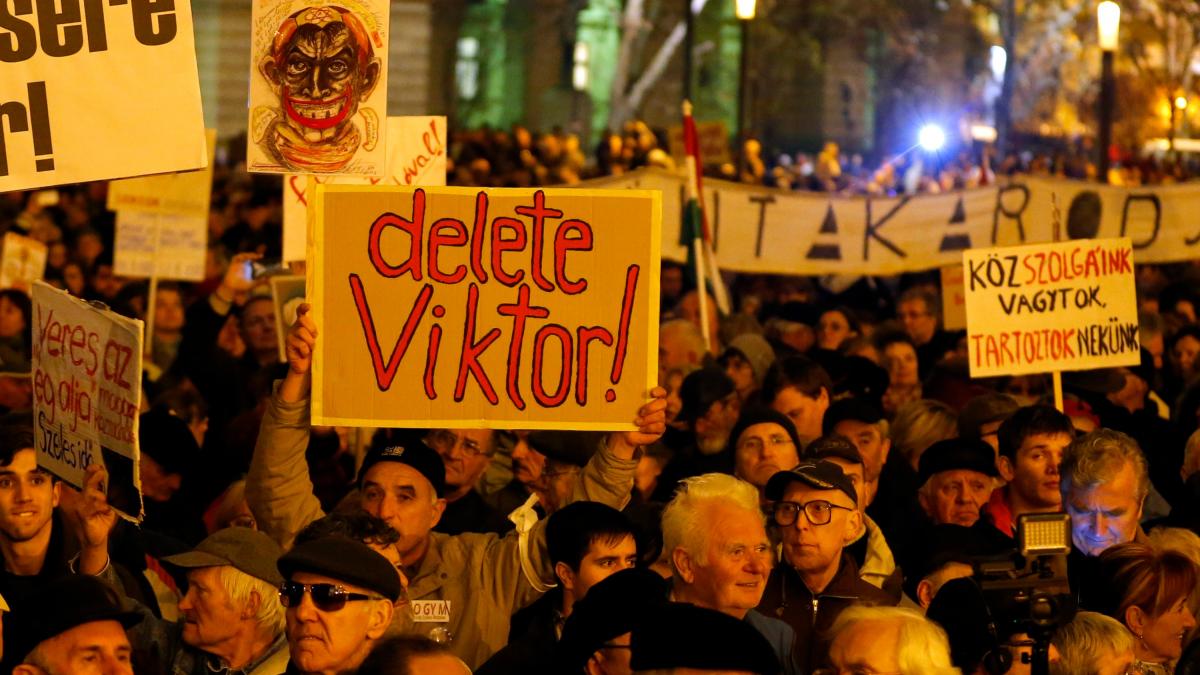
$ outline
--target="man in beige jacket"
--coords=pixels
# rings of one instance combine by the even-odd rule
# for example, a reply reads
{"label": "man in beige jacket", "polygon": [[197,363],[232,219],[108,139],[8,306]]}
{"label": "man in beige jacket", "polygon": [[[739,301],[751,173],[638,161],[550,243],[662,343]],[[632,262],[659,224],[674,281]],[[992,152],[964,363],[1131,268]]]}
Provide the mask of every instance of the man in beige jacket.
{"label": "man in beige jacket", "polygon": [[[417,632],[449,643],[452,652],[474,669],[507,643],[511,613],[534,602],[556,579],[546,549],[544,520],[501,537],[495,534],[467,534],[451,536],[431,531],[446,506],[426,466],[415,467],[405,460],[403,448],[382,448],[364,462],[367,469],[359,478],[363,510],[385,520],[402,535],[396,546],[417,621]],[[309,406],[312,361],[318,330],[308,305],[304,305],[286,340],[288,371],[269,401],[247,480],[246,496],[260,527],[286,548],[301,528],[324,515],[313,489],[305,458],[310,429]],[[583,470],[571,500],[595,501],[620,509],[628,502],[640,447],[655,442],[665,429],[665,391],[657,387],[634,419],[639,431],[612,434]]]}

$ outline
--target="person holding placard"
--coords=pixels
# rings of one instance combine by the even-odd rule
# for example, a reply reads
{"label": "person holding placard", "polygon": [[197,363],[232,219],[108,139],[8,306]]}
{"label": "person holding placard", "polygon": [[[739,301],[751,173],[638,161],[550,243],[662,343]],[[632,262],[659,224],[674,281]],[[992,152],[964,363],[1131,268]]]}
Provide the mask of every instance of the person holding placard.
{"label": "person holding placard", "polygon": [[[450,641],[453,653],[474,668],[507,643],[511,613],[535,601],[553,581],[553,571],[544,548],[545,522],[521,521],[516,532],[501,537],[496,534],[451,536],[432,532],[445,509],[444,488],[429,481],[433,467],[415,468],[405,461],[412,449],[392,448],[393,461],[376,461],[360,476],[362,509],[383,519],[402,534],[397,548],[402,569],[410,580],[409,590],[422,632]],[[268,404],[247,481],[247,498],[261,528],[286,547],[301,528],[324,514],[313,492],[305,458],[310,429],[309,416],[312,359],[319,331],[308,304],[302,306],[287,339],[288,370]],[[638,431],[611,434],[582,472],[572,500],[593,500],[619,509],[628,502],[636,466],[637,449],[658,439],[665,428],[665,391],[655,388],[652,402],[642,405],[635,420]]]}

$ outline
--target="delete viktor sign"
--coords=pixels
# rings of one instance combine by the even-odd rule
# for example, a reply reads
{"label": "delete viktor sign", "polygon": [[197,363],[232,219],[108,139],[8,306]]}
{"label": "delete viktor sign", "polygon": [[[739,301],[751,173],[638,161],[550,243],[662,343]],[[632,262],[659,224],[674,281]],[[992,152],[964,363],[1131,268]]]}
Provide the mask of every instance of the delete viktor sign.
{"label": "delete viktor sign", "polygon": [[963,264],[971,377],[1027,374],[1135,365],[1141,362],[1132,245],[1129,238],[1110,239],[1084,239],[1027,246],[971,250],[964,252]]}
{"label": "delete viktor sign", "polygon": [[627,429],[656,379],[660,202],[658,193],[633,191],[494,189],[320,185],[316,189],[311,296],[320,332],[314,368],[313,418],[316,424],[522,428]]}

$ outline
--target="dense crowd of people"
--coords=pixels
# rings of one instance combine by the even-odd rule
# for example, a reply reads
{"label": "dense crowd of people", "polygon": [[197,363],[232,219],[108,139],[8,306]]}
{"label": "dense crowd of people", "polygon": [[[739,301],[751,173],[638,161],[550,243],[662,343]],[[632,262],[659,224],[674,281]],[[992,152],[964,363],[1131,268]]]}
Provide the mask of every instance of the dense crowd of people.
{"label": "dense crowd of people", "polygon": [[[247,273],[249,263],[280,257],[280,183],[218,166],[214,179],[206,280],[192,284],[161,283],[149,308],[146,283],[113,274],[113,215],[105,210],[105,183],[0,195],[0,227],[47,243],[46,281],[133,317],[154,316],[139,432],[145,518],[139,525],[121,520],[107,502],[105,469],[91,466],[82,491],[60,482],[36,464],[29,378],[33,323],[29,297],[17,288],[0,291],[0,585],[3,634],[0,669],[25,675],[89,673],[556,673],[1027,673],[1043,660],[1054,673],[1195,673],[1200,666],[1196,616],[1200,599],[1200,268],[1191,264],[1137,266],[1142,361],[1138,366],[1065,374],[1063,411],[1054,408],[1049,375],[970,379],[963,333],[944,329],[936,277],[834,279],[741,275],[729,279],[736,308],[724,317],[672,262],[662,263],[659,345],[659,387],[627,412],[636,432],[314,428],[309,420],[312,356],[322,331],[308,305],[280,337],[266,278]],[[502,144],[485,134],[459,134],[450,174],[463,184],[535,185],[583,176],[578,145],[515,133]],[[611,147],[609,172],[663,159],[635,124],[632,135]],[[1057,523],[1061,549],[1021,556],[1018,549],[1036,523]],[[700,325],[700,302],[710,303],[709,325]]]}
{"label": "dense crowd of people", "polygon": [[[1028,175],[1094,181],[1098,179],[1095,152],[1089,141],[996,157],[991,146],[974,143],[930,153],[916,146],[873,162],[860,153],[846,151],[835,142],[827,142],[818,153],[790,152],[769,148],[752,138],[724,153],[728,157],[702,157],[702,171],[708,177],[786,190],[828,192],[850,195],[896,196],[902,194],[934,194],[994,184],[997,176]],[[448,182],[452,185],[502,187],[573,185],[585,179],[624,174],[648,166],[672,171],[681,168],[681,147],[671,145],[665,129],[652,129],[644,122],[632,121],[618,131],[607,130],[588,156],[577,135],[559,129],[537,134],[519,125],[510,130],[480,129],[453,133],[449,150]],[[1200,164],[1186,154],[1123,154],[1115,159],[1107,177],[1110,184],[1128,186],[1176,184],[1200,175]]]}

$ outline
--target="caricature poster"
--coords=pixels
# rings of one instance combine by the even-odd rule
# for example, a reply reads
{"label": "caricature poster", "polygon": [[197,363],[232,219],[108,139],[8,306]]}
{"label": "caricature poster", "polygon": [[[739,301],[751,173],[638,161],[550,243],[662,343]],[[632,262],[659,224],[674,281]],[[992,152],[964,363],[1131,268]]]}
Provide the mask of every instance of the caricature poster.
{"label": "caricature poster", "polygon": [[387,0],[254,0],[253,12],[249,120],[248,165],[250,172],[379,175],[385,170],[386,148],[385,144],[387,49],[389,9]]}

